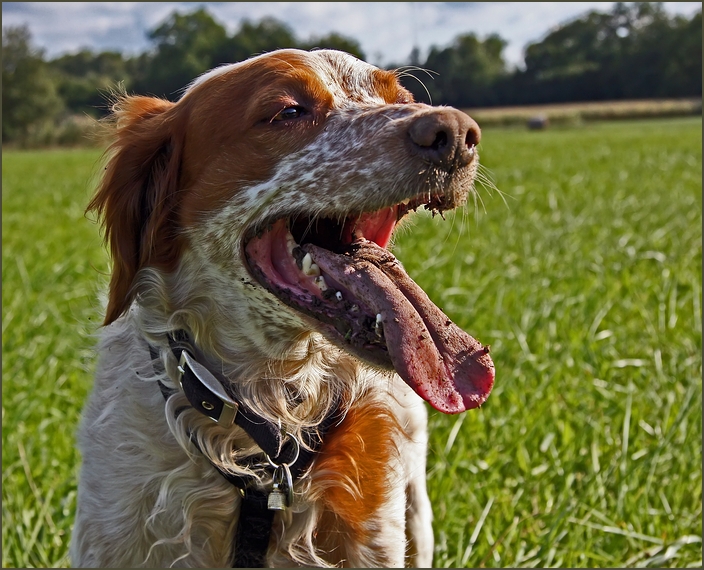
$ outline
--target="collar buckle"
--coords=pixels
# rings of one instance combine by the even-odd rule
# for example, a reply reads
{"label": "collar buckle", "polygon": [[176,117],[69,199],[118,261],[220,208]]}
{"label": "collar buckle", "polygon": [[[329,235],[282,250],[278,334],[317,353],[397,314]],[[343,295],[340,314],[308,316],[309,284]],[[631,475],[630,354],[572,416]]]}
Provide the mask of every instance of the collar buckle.
{"label": "collar buckle", "polygon": [[239,408],[239,404],[230,398],[220,383],[207,368],[197,361],[185,349],[181,351],[179,362],[179,383],[190,404],[196,409],[223,427],[230,427],[235,421]]}

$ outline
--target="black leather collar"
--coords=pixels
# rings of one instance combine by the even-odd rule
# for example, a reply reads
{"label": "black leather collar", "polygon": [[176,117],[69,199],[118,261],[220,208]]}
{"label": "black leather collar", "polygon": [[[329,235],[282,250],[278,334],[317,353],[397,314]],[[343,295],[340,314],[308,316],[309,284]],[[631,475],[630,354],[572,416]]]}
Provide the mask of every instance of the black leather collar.
{"label": "black leather collar", "polygon": [[[229,381],[213,367],[209,368],[201,363],[207,360],[196,348],[185,331],[178,330],[168,336],[171,349],[179,364],[180,385],[191,406],[199,412],[225,427],[235,424],[242,428],[273,461],[278,463],[292,459],[295,452],[294,445],[284,446],[284,434],[280,426],[260,416],[242,404],[235,401],[227,392],[225,388]],[[283,453],[285,449],[289,453]]]}
{"label": "black leather collar", "polygon": [[[287,437],[280,426],[258,415],[236,400],[226,391],[227,379],[212,367],[207,367],[202,363],[206,361],[185,331],[179,330],[168,335],[170,347],[179,364],[180,386],[192,407],[219,424],[228,427],[234,424],[240,427],[251,437],[267,456],[268,461],[264,467],[274,476],[276,469],[284,467],[294,481],[301,477],[322,445],[324,434],[335,424],[342,420],[339,400],[331,412],[316,429],[303,432],[301,444],[291,436]],[[271,491],[261,487],[253,477],[237,475],[224,471],[203,454],[224,478],[240,490],[243,498],[234,543],[234,557],[232,568],[263,567],[275,511],[268,508],[268,501]],[[165,400],[178,391],[169,388],[159,381],[159,387]],[[158,350],[149,344],[150,353],[154,361],[158,361]],[[194,436],[190,433],[192,442],[201,451]]]}

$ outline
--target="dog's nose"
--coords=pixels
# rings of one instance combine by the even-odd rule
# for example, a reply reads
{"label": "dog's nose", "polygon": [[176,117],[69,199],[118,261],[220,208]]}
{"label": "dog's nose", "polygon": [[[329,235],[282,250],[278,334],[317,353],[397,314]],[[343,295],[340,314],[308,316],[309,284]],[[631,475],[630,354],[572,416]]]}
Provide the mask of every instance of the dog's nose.
{"label": "dog's nose", "polygon": [[454,164],[458,166],[465,166],[471,162],[474,157],[474,147],[478,144],[481,137],[481,132],[477,123],[466,114],[458,110],[450,108],[436,109],[414,120],[409,129],[413,152],[435,165],[448,167]]}

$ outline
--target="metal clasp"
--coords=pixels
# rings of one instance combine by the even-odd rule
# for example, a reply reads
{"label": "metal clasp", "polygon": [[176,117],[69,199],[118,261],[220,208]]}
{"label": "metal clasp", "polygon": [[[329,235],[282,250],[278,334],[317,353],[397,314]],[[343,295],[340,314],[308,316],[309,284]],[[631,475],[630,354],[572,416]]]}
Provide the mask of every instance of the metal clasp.
{"label": "metal clasp", "polygon": [[[182,391],[186,392],[183,387],[183,377],[187,367],[191,370],[196,379],[213,395],[222,402],[222,408],[221,412],[217,418],[210,417],[217,423],[227,427],[231,426],[234,422],[239,407],[238,403],[231,399],[224,389],[219,381],[202,365],[195,360],[186,350],[182,350],[180,357],[178,368],[179,372],[179,381]],[[212,403],[204,401],[200,404],[207,410],[213,409]]]}
{"label": "metal clasp", "polygon": [[267,506],[269,510],[284,510],[293,504],[294,496],[292,476],[288,465],[296,463],[300,453],[300,445],[296,437],[286,431],[287,434],[295,444],[296,448],[295,455],[289,463],[284,463],[278,464],[273,461],[268,454],[265,454],[269,463],[274,469],[272,480],[272,489],[268,497]]}
{"label": "metal clasp", "polygon": [[293,485],[292,476],[288,464],[284,463],[275,469],[273,476],[272,487],[267,499],[267,509],[272,510],[283,511],[290,507],[293,503],[294,496],[293,491]]}

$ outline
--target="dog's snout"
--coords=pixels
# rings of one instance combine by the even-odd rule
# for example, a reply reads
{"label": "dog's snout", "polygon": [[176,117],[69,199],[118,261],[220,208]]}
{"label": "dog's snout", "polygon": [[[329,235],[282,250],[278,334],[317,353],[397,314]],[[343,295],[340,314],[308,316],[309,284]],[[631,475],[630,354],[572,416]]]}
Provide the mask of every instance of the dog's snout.
{"label": "dog's snout", "polygon": [[455,164],[459,166],[465,166],[471,162],[474,156],[474,148],[480,140],[481,132],[477,123],[466,114],[456,109],[439,109],[423,115],[413,121],[408,131],[414,153],[438,166],[449,166]]}

